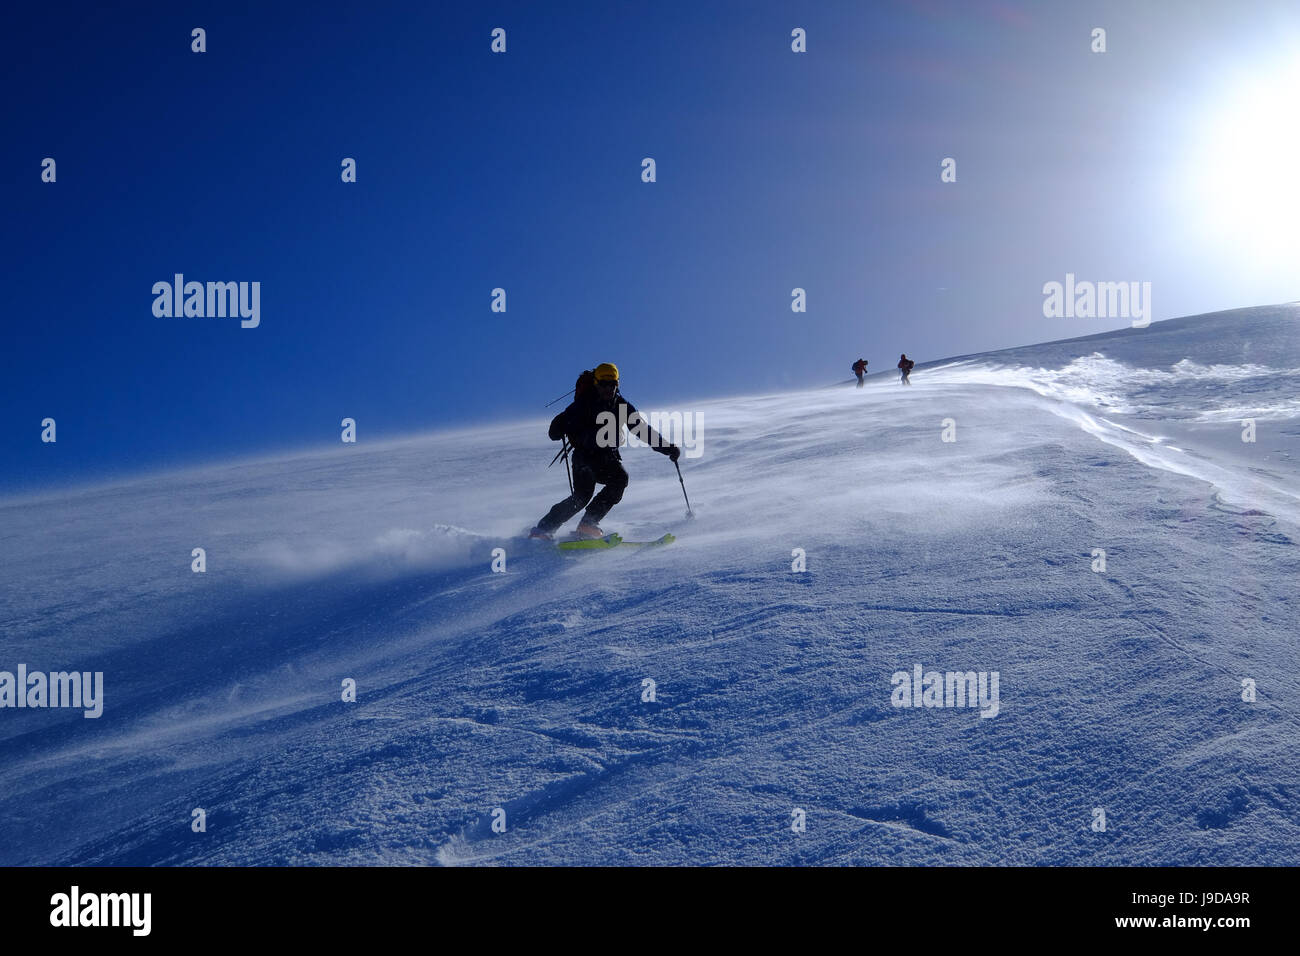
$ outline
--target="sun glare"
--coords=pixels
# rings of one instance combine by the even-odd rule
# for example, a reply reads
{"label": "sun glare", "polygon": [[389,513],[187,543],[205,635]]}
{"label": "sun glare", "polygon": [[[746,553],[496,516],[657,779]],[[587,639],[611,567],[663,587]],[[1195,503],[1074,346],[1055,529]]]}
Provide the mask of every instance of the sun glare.
{"label": "sun glare", "polygon": [[1201,146],[1192,160],[1199,172],[1193,199],[1204,214],[1204,227],[1216,238],[1262,266],[1287,261],[1300,268],[1300,144],[1300,53],[1285,67],[1264,72],[1225,91],[1225,97],[1206,114],[1200,128]]}

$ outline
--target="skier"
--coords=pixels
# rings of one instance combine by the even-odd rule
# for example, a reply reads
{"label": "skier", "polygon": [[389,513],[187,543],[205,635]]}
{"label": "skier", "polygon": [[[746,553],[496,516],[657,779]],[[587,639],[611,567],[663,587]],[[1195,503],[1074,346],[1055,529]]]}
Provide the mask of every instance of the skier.
{"label": "skier", "polygon": [[864,376],[866,372],[868,363],[864,358],[859,358],[852,366],[852,370],[855,374],[857,378],[857,387],[861,389],[864,385]]}
{"label": "skier", "polygon": [[[530,537],[550,540],[556,530],[585,506],[587,510],[577,528],[579,538],[599,538],[605,536],[598,524],[611,508],[621,500],[629,480],[618,449],[621,436],[616,431],[610,443],[609,431],[598,418],[608,412],[620,430],[624,422],[642,440],[675,463],[680,456],[680,448],[662,439],[618,391],[619,371],[613,363],[602,363],[592,372],[584,372],[575,388],[573,402],[551,421],[548,435],[553,440],[568,439],[573,449],[573,493],[553,506],[530,532]],[[596,483],[604,485],[600,493],[592,499]]]}
{"label": "skier", "polygon": [[905,353],[900,355],[900,360],[897,367],[900,369],[900,378],[901,384],[910,385],[909,375],[916,362],[912,360],[908,359]]}

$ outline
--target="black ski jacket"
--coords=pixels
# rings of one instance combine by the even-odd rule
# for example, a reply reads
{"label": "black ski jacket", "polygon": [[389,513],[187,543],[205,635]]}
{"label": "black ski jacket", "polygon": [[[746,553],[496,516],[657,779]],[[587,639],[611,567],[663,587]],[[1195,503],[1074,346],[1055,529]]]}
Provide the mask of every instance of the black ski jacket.
{"label": "black ski jacket", "polygon": [[[642,417],[632,404],[616,391],[610,402],[602,401],[598,394],[582,400],[574,401],[552,420],[548,433],[552,441],[567,437],[577,456],[593,460],[605,457],[622,460],[617,444],[610,447],[601,447],[596,439],[603,429],[597,418],[604,412],[612,413],[615,427],[620,425],[620,406],[624,406],[623,418],[629,431],[634,433],[638,439],[648,442],[655,451],[668,456],[673,446],[662,438]],[[620,444],[624,438],[619,431],[615,437]]]}

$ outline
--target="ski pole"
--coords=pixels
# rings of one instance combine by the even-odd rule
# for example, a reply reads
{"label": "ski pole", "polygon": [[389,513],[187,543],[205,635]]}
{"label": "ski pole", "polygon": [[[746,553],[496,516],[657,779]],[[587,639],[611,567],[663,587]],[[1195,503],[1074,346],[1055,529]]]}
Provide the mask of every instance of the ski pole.
{"label": "ski pole", "polygon": [[548,468],[552,466],[558,460],[563,456],[566,468],[566,474],[572,495],[573,489],[572,477],[569,467],[567,453],[570,448],[567,443],[567,437],[562,439],[562,446],[561,451],[554,456],[550,464],[548,464]]}
{"label": "ski pole", "polygon": [[681,478],[681,466],[674,461],[671,466],[677,470],[677,481],[681,481],[681,497],[686,499],[686,518],[694,518],[695,512],[690,509],[690,499],[686,494],[686,483]]}
{"label": "ski pole", "polygon": [[571,389],[558,398],[547,403],[544,407],[549,407],[559,401],[565,398],[574,393],[575,389]]}

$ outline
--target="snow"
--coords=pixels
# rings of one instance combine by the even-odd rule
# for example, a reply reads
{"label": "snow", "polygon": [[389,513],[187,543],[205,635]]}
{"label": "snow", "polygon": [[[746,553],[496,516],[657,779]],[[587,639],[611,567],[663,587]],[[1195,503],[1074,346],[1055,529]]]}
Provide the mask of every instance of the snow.
{"label": "snow", "polygon": [[[671,547],[564,556],[521,535],[565,492],[544,419],[154,476],[133,482],[0,500],[0,670],[103,671],[104,716],[59,709],[0,709],[0,864],[1300,864],[1300,671],[1296,668],[1300,425],[1300,307],[1285,306],[1200,316],[1094,336],[919,365],[906,389],[892,372],[853,386],[700,402],[704,455],[681,463],[697,519],[688,522],[675,470],[646,448],[625,450],[630,489],[603,525],[635,540],[678,534]],[[925,670],[999,673],[999,709],[894,707],[891,676],[920,664]],[[207,572],[189,570],[193,548],[206,548]],[[1242,442],[1242,418],[1256,419],[1257,442]],[[343,679],[356,680],[357,702],[341,701]],[[493,548],[505,549],[506,572],[492,572]],[[1242,701],[1242,679],[1256,681],[1257,701]],[[207,832],[191,831],[192,810],[202,807]],[[791,830],[794,809],[806,811],[806,832]],[[1091,569],[1096,548],[1106,549],[1106,571]]]}

